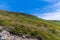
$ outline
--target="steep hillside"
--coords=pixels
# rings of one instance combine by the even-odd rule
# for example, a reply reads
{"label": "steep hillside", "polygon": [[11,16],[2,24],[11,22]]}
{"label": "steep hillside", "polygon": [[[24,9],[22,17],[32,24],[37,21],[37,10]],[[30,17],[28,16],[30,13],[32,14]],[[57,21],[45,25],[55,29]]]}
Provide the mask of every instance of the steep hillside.
{"label": "steep hillside", "polygon": [[15,12],[11,12],[5,11],[0,10],[0,24],[2,27],[1,29],[0,27],[1,32],[3,30],[7,30],[8,31],[12,34],[20,36],[23,35],[28,35],[32,37],[32,38],[35,37],[39,39],[40,40],[60,40],[60,25],[53,23],[55,22],[44,20],[45,19],[41,19],[35,16],[22,13]]}

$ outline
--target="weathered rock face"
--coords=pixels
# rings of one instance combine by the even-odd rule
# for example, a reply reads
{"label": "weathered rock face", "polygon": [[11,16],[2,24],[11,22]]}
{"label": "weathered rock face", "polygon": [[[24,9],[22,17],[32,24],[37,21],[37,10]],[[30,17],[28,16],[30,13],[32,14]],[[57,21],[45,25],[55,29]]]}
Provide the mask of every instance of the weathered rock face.
{"label": "weathered rock face", "polygon": [[24,38],[14,35],[10,35],[10,33],[9,32],[4,30],[5,31],[0,32],[0,40],[39,40],[35,38],[33,39],[34,38],[27,39],[29,38]]}

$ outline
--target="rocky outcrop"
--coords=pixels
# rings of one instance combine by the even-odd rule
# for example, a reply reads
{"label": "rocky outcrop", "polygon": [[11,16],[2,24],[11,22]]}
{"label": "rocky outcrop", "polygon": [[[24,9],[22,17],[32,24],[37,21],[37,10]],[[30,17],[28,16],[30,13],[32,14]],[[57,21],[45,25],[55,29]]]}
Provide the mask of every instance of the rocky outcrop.
{"label": "rocky outcrop", "polygon": [[36,38],[28,38],[30,39],[26,38],[23,38],[15,35],[11,35],[8,31],[4,30],[1,32],[0,33],[0,40],[39,40]]}

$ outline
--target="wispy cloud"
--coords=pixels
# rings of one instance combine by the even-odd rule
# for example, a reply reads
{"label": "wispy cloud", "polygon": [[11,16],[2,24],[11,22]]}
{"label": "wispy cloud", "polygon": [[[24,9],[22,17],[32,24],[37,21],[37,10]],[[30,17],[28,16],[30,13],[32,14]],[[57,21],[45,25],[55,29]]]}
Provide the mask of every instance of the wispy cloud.
{"label": "wispy cloud", "polygon": [[53,9],[53,7],[55,11],[47,13],[45,13],[41,16],[44,16],[42,17],[43,19],[52,20],[60,20],[60,2],[57,3],[50,7]]}
{"label": "wispy cloud", "polygon": [[[43,1],[52,2],[50,3],[54,2],[54,3],[48,6],[43,8],[44,9],[36,8],[34,14],[35,12],[35,15],[41,18],[49,20],[60,20],[60,0],[45,0]],[[55,2],[56,1],[58,2]],[[44,13],[41,13],[42,12]]]}
{"label": "wispy cloud", "polygon": [[56,2],[60,0],[44,0],[42,1],[51,2]]}
{"label": "wispy cloud", "polygon": [[47,13],[41,15],[42,17],[41,18],[49,20],[60,20],[60,10],[56,10],[55,12]]}

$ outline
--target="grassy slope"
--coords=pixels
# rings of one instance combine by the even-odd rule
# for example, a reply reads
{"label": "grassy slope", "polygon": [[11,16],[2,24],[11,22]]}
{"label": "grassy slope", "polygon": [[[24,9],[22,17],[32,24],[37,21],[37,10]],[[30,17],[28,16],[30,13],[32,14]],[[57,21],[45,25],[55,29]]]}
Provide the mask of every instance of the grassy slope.
{"label": "grassy slope", "polygon": [[[33,36],[33,37],[37,37],[43,40],[60,40],[60,25],[54,23],[54,22],[41,19],[38,18],[38,17],[26,14],[21,13],[23,14],[19,13],[13,12],[4,11],[0,11],[0,25],[5,26],[5,28],[9,29],[8,28],[10,29],[8,31],[13,34],[18,35],[27,34]],[[15,27],[13,29],[9,27]]]}
{"label": "grassy slope", "polygon": [[60,26],[60,20],[49,20],[52,22]]}

